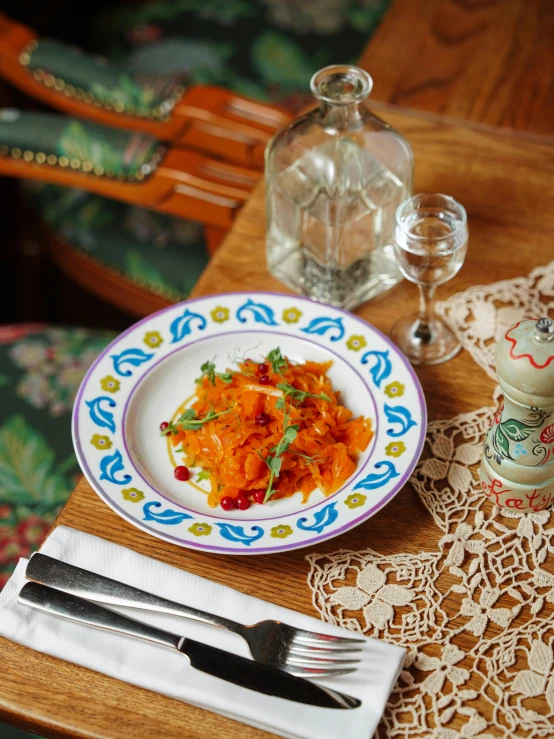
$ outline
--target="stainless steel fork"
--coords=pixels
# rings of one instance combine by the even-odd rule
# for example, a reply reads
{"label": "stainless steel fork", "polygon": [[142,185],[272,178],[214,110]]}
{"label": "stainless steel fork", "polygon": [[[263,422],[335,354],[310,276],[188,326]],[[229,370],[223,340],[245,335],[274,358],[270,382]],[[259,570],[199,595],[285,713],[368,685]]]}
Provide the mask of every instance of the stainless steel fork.
{"label": "stainless steel fork", "polygon": [[40,553],[34,553],[27,566],[26,577],[30,580],[97,602],[111,605],[143,609],[182,617],[225,629],[241,636],[245,640],[254,659],[264,664],[279,668],[297,676],[318,678],[338,676],[354,672],[360,660],[356,658],[365,640],[333,636],[299,629],[274,620],[267,620],[251,625],[247,625],[166,599],[106,577],[60,561]]}

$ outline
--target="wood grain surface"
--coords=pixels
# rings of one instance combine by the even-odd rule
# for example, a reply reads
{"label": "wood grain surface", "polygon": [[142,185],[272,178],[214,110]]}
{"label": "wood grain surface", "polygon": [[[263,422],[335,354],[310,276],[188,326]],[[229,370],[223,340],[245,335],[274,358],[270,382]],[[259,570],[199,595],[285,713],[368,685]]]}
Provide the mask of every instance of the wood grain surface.
{"label": "wood grain surface", "polygon": [[[459,199],[468,209],[470,240],[466,264],[456,278],[439,289],[439,299],[472,285],[523,275],[554,257],[551,236],[554,229],[554,212],[551,207],[551,180],[554,169],[554,145],[534,142],[518,135],[502,135],[394,112],[386,119],[406,135],[414,147],[416,162],[415,191],[443,191]],[[0,717],[46,735],[104,739],[145,739],[153,736],[234,739],[261,739],[269,734],[130,686],[0,639]],[[409,484],[381,513],[354,530],[312,549],[263,557],[221,556],[183,549],[154,538],[132,527],[109,509],[82,480],[56,523],[76,527],[248,593],[316,616],[306,581],[309,568],[304,556],[313,550],[320,553],[370,546],[383,554],[436,550],[440,533]],[[195,296],[238,290],[284,290],[283,286],[267,274],[265,267],[265,225],[263,184],[259,185],[197,286]],[[426,394],[430,419],[445,418],[490,404],[494,382],[476,365],[467,352],[441,366],[416,368]],[[417,289],[406,281],[357,310],[358,314],[387,333],[396,317],[417,307]]]}
{"label": "wood grain surface", "polygon": [[395,0],[359,62],[374,77],[374,90],[370,99],[400,106],[488,124],[547,135],[554,134],[554,107],[551,102],[554,91],[554,3],[549,0]]}
{"label": "wood grain surface", "polygon": [[[229,229],[236,214],[246,201],[258,177],[254,170],[218,161],[197,153],[172,146],[164,152],[161,160],[150,175],[140,182],[130,181],[121,181],[115,177],[101,176],[66,167],[25,160],[17,148],[17,159],[10,154],[0,155],[0,175],[51,183],[65,187],[81,189],[105,197],[176,216],[193,220],[221,229]],[[38,153],[34,151],[29,154],[33,156]]]}

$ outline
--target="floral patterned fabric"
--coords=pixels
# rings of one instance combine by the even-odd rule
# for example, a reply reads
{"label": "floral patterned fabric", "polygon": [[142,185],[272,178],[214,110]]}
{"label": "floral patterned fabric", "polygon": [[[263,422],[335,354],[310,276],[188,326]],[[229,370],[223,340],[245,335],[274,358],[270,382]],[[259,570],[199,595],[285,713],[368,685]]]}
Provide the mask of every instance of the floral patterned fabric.
{"label": "floral patterned fabric", "polygon": [[20,557],[28,556],[42,541],[57,514],[74,487],[80,473],[72,447],[70,432],[70,413],[77,390],[90,364],[114,336],[108,332],[56,328],[37,325],[0,326],[0,588],[5,584]]}
{"label": "floral patterned fabric", "polygon": [[40,210],[44,219],[60,240],[77,249],[140,286],[172,300],[178,301],[187,297],[209,260],[200,224],[135,207],[78,190],[26,183],[26,190]]}
{"label": "floral patterned fabric", "polygon": [[352,63],[356,61],[388,5],[390,0],[267,0],[202,0],[159,0],[138,6],[118,6],[96,20],[98,50],[122,64],[132,73],[186,76],[190,83],[218,85],[257,99],[279,102],[294,110],[309,96],[309,79],[317,69],[332,63]]}
{"label": "floral patterned fabric", "polygon": [[126,131],[57,114],[30,112],[21,113],[15,110],[0,110],[0,142],[11,149],[27,150],[43,155],[43,163],[50,154],[61,160],[66,159],[65,164],[77,161],[76,168],[83,164],[94,164],[94,170],[90,167],[89,171],[99,174],[107,173],[134,177],[145,164],[151,164],[160,143],[155,139],[139,133]]}
{"label": "floral patterned fabric", "polygon": [[[85,54],[79,49],[52,39],[42,39],[29,54],[28,69],[46,71],[63,82],[91,93],[97,103],[105,102],[119,110],[145,115],[151,112],[162,112],[164,106],[172,107],[171,98],[176,92],[180,80],[165,77],[131,74],[123,67],[101,57]],[[42,81],[41,75],[37,78]]]}
{"label": "floral patterned fabric", "polygon": [[[309,79],[318,68],[334,62],[355,62],[387,7],[390,0],[309,0],[299,3],[287,0],[205,0],[200,3],[189,0],[160,0],[139,6],[120,6],[96,19],[97,42],[91,51],[102,53],[133,75],[156,75],[187,79],[189,83],[220,85],[257,99],[278,102],[295,111],[310,99]],[[139,285],[173,300],[186,298],[208,261],[202,228],[197,224],[107,200],[98,196],[48,185],[38,187],[33,184],[37,204],[46,221],[64,241]]]}

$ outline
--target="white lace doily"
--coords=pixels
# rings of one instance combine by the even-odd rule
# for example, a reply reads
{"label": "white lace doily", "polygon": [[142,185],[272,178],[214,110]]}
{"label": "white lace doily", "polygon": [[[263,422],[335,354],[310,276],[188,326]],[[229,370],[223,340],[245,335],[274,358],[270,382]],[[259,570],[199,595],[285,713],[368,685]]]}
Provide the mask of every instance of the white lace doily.
{"label": "white lace doily", "polygon": [[[554,514],[549,511],[525,514],[496,507],[480,493],[477,473],[484,433],[492,421],[496,407],[486,407],[448,420],[429,423],[426,449],[410,481],[437,525],[437,551],[383,555],[371,549],[308,555],[311,567],[308,579],[314,605],[324,620],[405,646],[408,650],[405,668],[392,695],[376,736],[430,739],[540,737],[554,737],[554,576],[547,570],[554,569]],[[554,264],[534,270],[529,277],[471,289],[443,304],[443,310],[477,362],[493,377],[493,347],[499,334],[520,318],[541,315],[554,306]]]}
{"label": "white lace doily", "polygon": [[437,303],[437,312],[450,324],[465,348],[470,352],[474,360],[495,380],[494,353],[498,339],[513,325],[522,319],[537,318],[554,310],[554,261],[548,265],[536,268],[526,277],[501,281],[488,285],[476,286],[453,296],[445,302]]}

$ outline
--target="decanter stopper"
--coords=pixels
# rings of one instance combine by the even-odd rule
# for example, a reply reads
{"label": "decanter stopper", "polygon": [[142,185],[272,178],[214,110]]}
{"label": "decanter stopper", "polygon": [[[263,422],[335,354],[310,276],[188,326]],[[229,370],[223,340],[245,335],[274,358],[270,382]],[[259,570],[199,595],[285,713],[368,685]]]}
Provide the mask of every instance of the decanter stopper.
{"label": "decanter stopper", "polygon": [[546,316],[537,320],[521,321],[507,331],[497,344],[496,361],[498,380],[505,399],[485,437],[480,473],[482,492],[497,505],[525,512],[538,511],[547,508],[554,499],[554,321]]}

